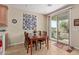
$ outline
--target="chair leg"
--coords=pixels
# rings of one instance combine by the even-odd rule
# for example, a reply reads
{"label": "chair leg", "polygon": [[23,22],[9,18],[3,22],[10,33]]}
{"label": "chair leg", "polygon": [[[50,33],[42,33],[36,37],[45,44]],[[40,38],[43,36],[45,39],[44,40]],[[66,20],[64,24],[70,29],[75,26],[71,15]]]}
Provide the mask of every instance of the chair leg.
{"label": "chair leg", "polygon": [[32,47],[31,49],[31,56],[32,54]]}
{"label": "chair leg", "polygon": [[32,44],[30,47],[30,52],[32,56]]}
{"label": "chair leg", "polygon": [[47,38],[47,49],[49,49],[49,40]]}
{"label": "chair leg", "polygon": [[29,47],[27,47],[27,54],[29,50]]}
{"label": "chair leg", "polygon": [[34,48],[34,43],[33,46]]}
{"label": "chair leg", "polygon": [[37,43],[35,43],[35,50],[37,50]]}
{"label": "chair leg", "polygon": [[45,39],[45,43],[46,45],[46,41]]}
{"label": "chair leg", "polygon": [[41,48],[41,40],[40,42],[40,50]]}

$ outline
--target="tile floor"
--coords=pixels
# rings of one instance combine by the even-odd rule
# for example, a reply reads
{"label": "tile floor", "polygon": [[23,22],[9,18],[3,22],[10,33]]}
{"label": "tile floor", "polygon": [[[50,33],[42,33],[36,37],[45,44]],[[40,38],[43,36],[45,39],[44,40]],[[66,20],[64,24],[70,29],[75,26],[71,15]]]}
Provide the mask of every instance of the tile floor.
{"label": "tile floor", "polygon": [[[79,50],[74,49],[71,53],[70,53],[66,51],[68,47],[64,46],[63,48],[59,48],[55,46],[55,42],[51,41],[50,40],[50,45],[48,51],[44,44],[43,44],[41,49],[40,50],[39,45],[37,51],[36,51],[34,47],[33,49],[33,55],[79,55]],[[12,46],[6,49],[6,50],[5,54],[8,55],[30,55],[30,53],[27,54],[27,50],[24,48],[24,44],[20,44],[18,45]]]}

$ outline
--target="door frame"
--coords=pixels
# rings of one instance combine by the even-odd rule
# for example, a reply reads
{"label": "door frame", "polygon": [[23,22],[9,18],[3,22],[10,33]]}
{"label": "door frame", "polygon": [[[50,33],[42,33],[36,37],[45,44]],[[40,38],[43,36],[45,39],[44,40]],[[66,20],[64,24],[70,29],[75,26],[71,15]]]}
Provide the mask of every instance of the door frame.
{"label": "door frame", "polygon": [[[70,30],[71,30],[71,27],[70,26],[71,26],[70,21],[71,20],[71,9],[72,9],[72,7],[69,7],[59,11],[60,11],[56,12],[56,14],[54,13],[54,14],[51,14],[49,15],[51,17],[49,18],[50,20],[49,20],[49,23],[51,21],[51,18],[52,16],[54,16],[62,13],[67,11],[69,11],[69,20],[68,20],[68,24],[69,24],[69,35],[68,36],[69,36],[69,41],[68,41],[68,45],[71,45],[71,42],[70,41],[71,41],[71,31]],[[53,39],[51,38],[51,26],[50,26],[50,23],[48,24],[49,25],[49,31],[48,32],[49,32],[49,37],[50,39]],[[56,42],[58,42],[58,37],[57,37],[57,41]],[[59,28],[57,27],[57,28]],[[58,22],[58,21],[57,21]],[[58,24],[58,23],[57,23]],[[57,25],[58,26],[58,25]],[[58,30],[58,29],[57,29]]]}

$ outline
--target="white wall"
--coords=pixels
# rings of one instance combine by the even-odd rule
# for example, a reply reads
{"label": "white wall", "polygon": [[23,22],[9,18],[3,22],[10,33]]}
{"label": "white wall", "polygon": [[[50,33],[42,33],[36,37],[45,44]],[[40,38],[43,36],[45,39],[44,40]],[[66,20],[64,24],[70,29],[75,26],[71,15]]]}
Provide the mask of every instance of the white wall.
{"label": "white wall", "polygon": [[[29,12],[22,10],[9,6],[8,7],[8,26],[7,30],[8,28],[9,40],[9,45],[12,45],[17,44],[23,42],[24,42],[24,35],[23,31],[24,33],[23,27],[22,29],[23,23],[22,24],[23,21],[23,13],[25,13],[35,15],[37,16],[37,30],[47,30],[46,25],[47,25],[46,22],[46,16],[39,14],[31,12]],[[15,24],[12,23],[12,19],[17,19],[17,23]]]}
{"label": "white wall", "polygon": [[75,5],[72,7],[71,14],[71,45],[74,47],[79,49],[79,26],[74,26],[74,19],[79,19],[79,5]]}

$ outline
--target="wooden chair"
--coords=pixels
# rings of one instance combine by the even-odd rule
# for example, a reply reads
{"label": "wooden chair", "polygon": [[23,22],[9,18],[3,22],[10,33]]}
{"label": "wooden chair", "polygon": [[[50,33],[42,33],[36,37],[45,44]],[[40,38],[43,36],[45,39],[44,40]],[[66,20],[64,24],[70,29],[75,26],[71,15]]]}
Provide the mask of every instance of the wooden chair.
{"label": "wooden chair", "polygon": [[[46,45],[47,43],[46,47],[48,44],[48,38],[46,30],[45,32],[44,30],[42,35],[41,33],[42,38],[39,40],[40,44],[40,50],[41,48],[41,43],[44,42],[45,42]],[[48,48],[48,47],[47,46],[47,48]]]}
{"label": "wooden chair", "polygon": [[48,36],[46,31],[43,31],[43,42],[44,40],[48,50],[49,47],[49,36]]}
{"label": "wooden chair", "polygon": [[32,43],[33,43],[31,47],[31,43],[31,40],[29,36],[28,37],[28,33],[24,32],[25,39],[24,44],[24,45],[27,50],[27,54],[29,50],[30,47],[30,51],[32,55],[32,47],[35,43],[36,46],[36,42],[34,40]]}

